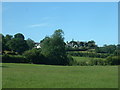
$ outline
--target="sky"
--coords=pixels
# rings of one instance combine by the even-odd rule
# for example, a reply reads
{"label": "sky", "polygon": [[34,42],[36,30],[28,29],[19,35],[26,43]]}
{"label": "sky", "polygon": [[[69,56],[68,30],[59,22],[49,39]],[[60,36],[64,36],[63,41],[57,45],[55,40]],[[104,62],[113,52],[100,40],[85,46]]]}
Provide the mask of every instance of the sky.
{"label": "sky", "polygon": [[70,41],[73,39],[76,41],[87,41],[94,40],[98,46],[102,46],[105,44],[117,44],[118,42],[118,3],[116,2],[3,2],[2,5],[2,32],[5,36],[7,34],[14,35],[17,33],[21,33],[25,36],[25,40],[26,39],[30,38],[36,42],[39,42],[47,36],[51,36],[54,32],[54,31],[58,29],[62,29],[64,31],[64,35],[65,41]]}

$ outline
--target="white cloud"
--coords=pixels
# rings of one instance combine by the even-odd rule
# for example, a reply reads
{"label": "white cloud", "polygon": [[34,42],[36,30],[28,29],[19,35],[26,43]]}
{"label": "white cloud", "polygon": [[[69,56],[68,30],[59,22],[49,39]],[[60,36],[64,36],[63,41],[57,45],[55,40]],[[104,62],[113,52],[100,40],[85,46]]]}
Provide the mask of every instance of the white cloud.
{"label": "white cloud", "polygon": [[39,24],[35,24],[29,25],[30,28],[35,27],[46,27],[50,25],[47,23],[41,23]]}

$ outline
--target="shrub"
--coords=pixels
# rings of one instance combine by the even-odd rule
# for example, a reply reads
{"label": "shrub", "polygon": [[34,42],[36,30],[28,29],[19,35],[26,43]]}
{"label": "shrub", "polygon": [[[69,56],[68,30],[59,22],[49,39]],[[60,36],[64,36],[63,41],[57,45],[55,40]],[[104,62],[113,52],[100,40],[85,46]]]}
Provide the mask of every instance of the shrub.
{"label": "shrub", "polygon": [[87,64],[86,61],[80,61],[82,62],[78,62],[77,65],[84,66],[88,65]]}
{"label": "shrub", "polygon": [[87,52],[79,52],[75,51],[77,52],[71,51],[70,51],[66,53],[69,53],[67,54],[74,56],[87,57],[94,57],[101,58],[105,58],[110,55],[108,54],[99,53]]}
{"label": "shrub", "polygon": [[93,65],[91,66],[96,65],[105,65],[105,60],[104,59],[100,59],[92,58],[94,59],[90,59],[90,62],[89,60],[88,65]]}
{"label": "shrub", "polygon": [[120,56],[111,56],[107,57],[107,60],[106,61],[108,65],[120,65]]}
{"label": "shrub", "polygon": [[69,64],[70,66],[75,64],[76,63],[74,59],[71,57],[73,56],[67,55],[68,62],[68,66]]}
{"label": "shrub", "polygon": [[5,54],[3,55],[2,56],[2,62],[5,63],[28,63],[29,61],[24,57],[20,55],[11,55]]}
{"label": "shrub", "polygon": [[29,63],[40,64],[45,64],[45,57],[41,54],[41,50],[39,49],[34,49],[26,51],[25,51],[23,55],[27,58],[26,59],[30,60],[29,61]]}

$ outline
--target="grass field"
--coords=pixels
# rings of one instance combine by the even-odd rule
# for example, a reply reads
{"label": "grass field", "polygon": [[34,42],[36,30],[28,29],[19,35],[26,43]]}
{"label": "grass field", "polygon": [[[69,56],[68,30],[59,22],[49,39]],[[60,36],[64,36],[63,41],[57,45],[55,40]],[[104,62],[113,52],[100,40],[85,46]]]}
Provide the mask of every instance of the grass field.
{"label": "grass field", "polygon": [[[76,56],[72,56],[73,58],[74,59],[78,61],[79,60],[85,61],[83,60],[87,61],[91,59],[94,59],[91,57],[84,57]],[[93,58],[95,59],[104,59],[106,58]]]}
{"label": "grass field", "polygon": [[100,59],[105,60],[105,58],[98,58],[86,57],[74,56],[72,56],[74,60],[76,60],[78,62],[85,61],[89,61],[91,59]]}
{"label": "grass field", "polygon": [[2,83],[3,88],[117,88],[118,86],[118,67],[116,66],[58,66],[44,65],[26,64],[21,64],[5,63],[2,65],[3,71],[2,77],[3,81]]}

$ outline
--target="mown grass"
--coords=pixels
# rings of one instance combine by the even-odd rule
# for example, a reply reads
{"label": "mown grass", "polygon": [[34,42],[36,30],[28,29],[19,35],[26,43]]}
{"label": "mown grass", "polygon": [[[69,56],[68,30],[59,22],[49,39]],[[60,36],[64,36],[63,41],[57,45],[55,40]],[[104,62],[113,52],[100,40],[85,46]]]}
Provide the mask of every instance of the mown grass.
{"label": "mown grass", "polygon": [[21,64],[5,63],[4,62],[2,71],[3,73],[3,78],[2,76],[3,81],[2,82],[3,88],[117,88],[118,86],[118,67],[116,66],[58,66],[44,65],[26,64]]}

